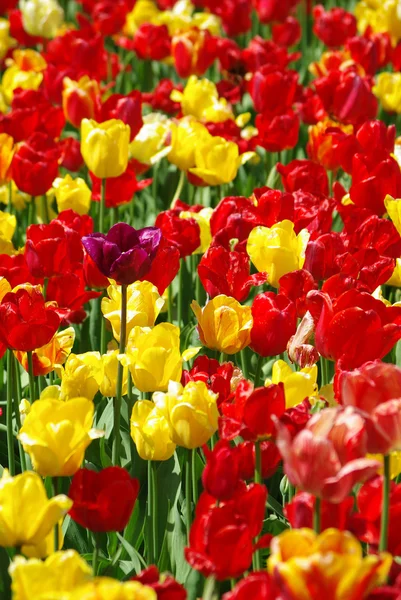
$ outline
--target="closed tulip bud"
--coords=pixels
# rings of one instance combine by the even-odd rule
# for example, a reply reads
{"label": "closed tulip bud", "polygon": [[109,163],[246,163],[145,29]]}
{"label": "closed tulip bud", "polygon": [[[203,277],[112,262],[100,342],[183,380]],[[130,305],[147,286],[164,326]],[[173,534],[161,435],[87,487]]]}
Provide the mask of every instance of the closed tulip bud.
{"label": "closed tulip bud", "polygon": [[196,301],[192,302],[191,307],[198,321],[198,329],[201,342],[208,348],[229,354],[235,354],[250,344],[250,334],[253,323],[251,306],[243,306],[233,298],[222,294],[217,296],[208,302],[202,309]]}
{"label": "closed tulip bud", "polygon": [[20,4],[20,8],[22,15],[22,22],[24,30],[29,34],[33,36],[38,36],[46,38],[52,38],[56,36],[57,31],[63,23],[64,15],[64,11],[59,5],[56,0],[21,0]]}
{"label": "closed tulip bud", "polygon": [[139,456],[144,460],[151,460],[162,461],[167,460],[173,456],[177,445],[172,441],[171,436],[169,423],[163,415],[157,408],[154,403],[146,400],[139,400],[134,405],[131,417],[130,426],[131,436],[136,446]]}
{"label": "closed tulip bud", "polygon": [[68,174],[63,178],[58,178],[54,181],[53,186],[56,198],[58,212],[71,209],[80,215],[88,214],[91,204],[91,191],[83,178],[73,178]]}
{"label": "closed tulip bud", "polygon": [[81,125],[81,153],[88,168],[97,177],[101,179],[111,177],[118,177],[126,170],[128,162],[128,148],[130,136],[130,127],[119,120],[113,119],[101,123],[88,119],[83,119]]}
{"label": "closed tulip bud", "polygon": [[87,74],[77,81],[72,80],[66,76],[63,81],[64,89],[62,95],[63,110],[66,118],[73,126],[79,128],[83,119],[94,119],[97,103],[100,103],[100,91],[98,82],[90,79]]}
{"label": "closed tulip bud", "polygon": [[217,395],[208,389],[205,383],[201,381],[190,382],[184,387],[179,383],[170,380],[167,393],[155,392],[153,399],[156,406],[169,423],[171,436],[174,443],[182,447],[193,449],[204,445],[218,429],[218,422]]}
{"label": "closed tulip bud", "polygon": [[238,145],[219,136],[211,136],[199,142],[195,150],[195,167],[189,170],[192,174],[200,178],[208,185],[220,185],[231,182],[236,178],[239,167],[255,156],[254,152],[246,152],[240,155]]}
{"label": "closed tulip bud", "polygon": [[[372,589],[386,580],[392,561],[391,555],[387,553],[364,556],[360,542],[349,532],[331,528],[318,535],[310,529],[303,528],[296,530],[288,530],[273,538],[271,545],[271,552],[268,562],[268,570],[273,576],[280,590],[285,590],[285,597],[291,600],[297,600],[301,598],[322,598],[329,588],[333,598],[366,598]],[[308,591],[313,588],[313,595]],[[330,563],[330,570],[326,568]]]}
{"label": "closed tulip bud", "polygon": [[288,273],[300,269],[304,265],[306,248],[309,238],[309,232],[303,228],[298,235],[294,232],[294,225],[291,221],[285,220],[274,225],[270,228],[261,226],[255,227],[251,232],[248,239],[247,248],[247,252],[258,271],[267,273],[267,280],[272,286],[278,287],[279,278]]}
{"label": "closed tulip bud", "polygon": [[59,522],[72,506],[72,502],[66,495],[58,495],[48,500],[44,484],[38,474],[28,471],[11,478],[8,471],[4,470],[0,483],[0,547],[22,547],[22,553],[41,558],[47,554],[42,552],[46,549],[46,539],[48,535],[52,535],[53,527]]}
{"label": "closed tulip bud", "polygon": [[24,449],[29,455],[36,471],[43,477],[72,476],[80,467],[83,461],[85,452],[92,440],[103,436],[104,432],[92,428],[94,405],[92,401],[82,397],[72,399],[66,402],[58,399],[42,399],[35,402],[25,420],[18,437]]}
{"label": "closed tulip bud", "polygon": [[[118,368],[118,351],[116,350],[103,355],[102,354],[103,375],[103,379],[100,384],[99,389],[101,394],[106,397],[115,397],[116,395],[117,376]],[[124,395],[127,393],[128,373],[128,369],[124,367],[123,372],[122,394]]]}
{"label": "closed tulip bud", "polygon": [[317,398],[318,393],[317,378],[318,370],[317,365],[306,367],[294,372],[289,364],[282,360],[278,360],[273,364],[272,373],[272,380],[265,380],[265,385],[283,383],[286,403],[286,409],[291,408],[301,403],[304,399],[312,396]]}
{"label": "closed tulip bud", "polygon": [[135,326],[128,337],[126,354],[119,357],[124,366],[128,366],[135,386],[143,392],[166,391],[170,380],[179,381],[181,377],[183,358],[180,351],[180,331],[178,327],[168,323],[161,323],[152,328]]}
{"label": "closed tulip bud", "polygon": [[[147,281],[138,281],[127,286],[127,310],[126,331],[127,337],[134,326],[145,327],[152,327],[164,305],[164,301],[155,286]],[[101,307],[103,315],[111,324],[114,338],[118,341],[120,340],[121,318],[121,286],[111,285],[107,290],[108,296],[102,299]]]}
{"label": "closed tulip bud", "polygon": [[69,593],[77,587],[90,580],[92,576],[92,571],[87,562],[74,550],[54,553],[43,562],[33,559],[28,560],[19,555],[15,558],[10,567],[10,573],[12,580],[12,587],[15,598],[19,600],[30,600],[47,597],[55,597],[66,594],[69,598]]}
{"label": "closed tulip bud", "polygon": [[92,401],[103,381],[103,366],[101,356],[99,352],[88,352],[78,355],[74,354],[70,354],[64,366],[64,369],[60,369],[61,381],[61,397],[64,401],[72,398],[82,396]]}

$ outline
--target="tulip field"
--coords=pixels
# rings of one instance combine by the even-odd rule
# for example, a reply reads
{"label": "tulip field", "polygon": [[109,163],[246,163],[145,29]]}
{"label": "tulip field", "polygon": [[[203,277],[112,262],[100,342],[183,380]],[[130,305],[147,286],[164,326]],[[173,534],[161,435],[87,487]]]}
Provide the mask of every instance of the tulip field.
{"label": "tulip field", "polygon": [[401,600],[401,0],[240,0],[0,0],[0,600]]}

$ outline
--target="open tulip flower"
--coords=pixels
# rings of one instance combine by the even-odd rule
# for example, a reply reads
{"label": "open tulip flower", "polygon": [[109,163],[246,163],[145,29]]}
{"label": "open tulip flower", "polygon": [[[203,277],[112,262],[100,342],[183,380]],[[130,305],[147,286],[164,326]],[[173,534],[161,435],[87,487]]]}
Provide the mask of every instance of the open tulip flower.
{"label": "open tulip flower", "polygon": [[400,556],[401,468],[401,0],[204,0],[0,0],[0,476],[0,600],[383,600],[401,600]]}

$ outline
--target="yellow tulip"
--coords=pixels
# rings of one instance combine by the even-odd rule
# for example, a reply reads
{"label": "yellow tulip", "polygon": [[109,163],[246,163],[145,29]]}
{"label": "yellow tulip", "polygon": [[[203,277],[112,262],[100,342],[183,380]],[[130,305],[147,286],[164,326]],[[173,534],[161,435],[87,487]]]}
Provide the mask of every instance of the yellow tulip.
{"label": "yellow tulip", "polygon": [[395,112],[399,114],[401,113],[401,73],[386,72],[378,73],[376,84],[373,88],[373,92],[380,101],[384,110],[390,112]]}
{"label": "yellow tulip", "polygon": [[169,323],[161,323],[152,328],[135,326],[132,330],[127,341],[126,354],[119,357],[123,365],[129,367],[134,384],[141,392],[166,391],[170,380],[179,381],[181,377],[183,358],[180,351],[180,328]]}
{"label": "yellow tulip", "polygon": [[231,297],[224,295],[218,295],[207,303],[205,307],[201,308],[195,300],[192,302],[191,307],[198,321],[198,329],[201,342],[208,348],[229,354],[235,354],[250,344],[250,333],[253,323],[251,307],[247,306],[242,306],[238,301]]}
{"label": "yellow tulip", "polygon": [[15,89],[19,88],[37,90],[40,86],[43,79],[43,75],[41,72],[22,70],[15,64],[12,65],[3,72],[2,83],[2,91],[4,95],[4,98],[8,105],[10,105],[12,100]]}
{"label": "yellow tulip", "polygon": [[391,36],[394,46],[401,37],[401,16],[399,10],[399,5],[398,0],[362,0],[355,6],[355,15],[357,19],[359,31],[363,34],[368,26],[376,33],[387,33]]}
{"label": "yellow tulip", "polygon": [[21,556],[17,556],[12,563],[9,570],[12,580],[13,600],[64,600],[70,598],[69,593],[91,579],[92,573],[91,569],[85,560],[74,550],[69,550],[62,552],[57,552],[53,554],[43,562],[36,559],[27,560]]}
{"label": "yellow tulip", "polygon": [[237,144],[220,137],[211,135],[201,140],[197,145],[195,151],[195,167],[188,171],[201,179],[209,185],[221,185],[233,181],[236,177],[240,166],[255,156],[254,152],[247,152],[240,155]]}
{"label": "yellow tulip", "polygon": [[[108,397],[116,397],[117,374],[119,361],[118,360],[118,351],[115,350],[102,355],[103,373],[103,379],[99,388],[102,395]],[[123,376],[122,393],[124,396],[127,392],[128,378],[128,368],[123,368]]]}
{"label": "yellow tulip", "polygon": [[0,60],[3,60],[7,53],[9,49],[17,45],[17,41],[9,35],[10,31],[10,24],[8,20],[0,17]]}
{"label": "yellow tulip", "polygon": [[184,118],[177,123],[171,123],[171,149],[168,155],[168,160],[182,171],[186,171],[195,166],[195,150],[197,145],[202,138],[208,138],[210,134],[204,126],[196,120],[192,120],[188,118]]}
{"label": "yellow tulip", "polygon": [[121,582],[107,577],[99,577],[82,586],[73,589],[69,595],[68,600],[157,600],[157,595],[153,588],[142,584],[136,581]]}
{"label": "yellow tulip", "polygon": [[[73,327],[69,327],[56,333],[49,343],[44,346],[33,351],[34,374],[46,375],[55,369],[60,369],[67,359],[71,352],[75,339],[75,331]],[[26,352],[18,351],[14,351],[16,358],[28,373],[28,356]]]}
{"label": "yellow tulip", "polygon": [[167,460],[173,456],[176,446],[176,444],[171,440],[170,427],[166,419],[157,408],[154,403],[147,400],[139,400],[134,405],[131,416],[130,427],[131,436],[136,446],[139,456],[144,460],[153,460],[162,461]]}
{"label": "yellow tulip", "polygon": [[311,367],[306,367],[294,372],[288,363],[282,360],[278,360],[273,364],[272,373],[272,378],[265,381],[265,385],[283,383],[284,387],[286,403],[286,409],[291,408],[301,403],[305,398],[312,397],[317,397],[318,393],[317,379],[318,369],[316,364]]}
{"label": "yellow tulip", "polygon": [[213,213],[213,209],[211,207],[207,207],[202,209],[198,213],[187,211],[182,211],[179,216],[180,218],[185,219],[194,219],[198,224],[200,228],[200,246],[192,254],[203,254],[209,247],[211,243],[212,239],[210,224],[211,217]]}
{"label": "yellow tulip", "polygon": [[33,403],[21,429],[18,438],[21,442],[25,451],[30,455],[35,470],[42,476],[72,476],[80,467],[83,461],[85,452],[92,440],[103,436],[105,432],[92,429],[94,406],[92,401],[82,397],[71,399],[67,402],[57,399],[42,399]]}
{"label": "yellow tulip", "polygon": [[310,529],[292,529],[274,537],[271,543],[271,552],[268,562],[268,571],[272,573],[280,588],[286,590],[286,597],[290,600],[312,600],[323,598],[329,589],[331,600],[360,600],[368,596],[371,590],[385,581],[392,563],[392,557],[389,553],[371,554],[364,558],[361,544],[350,532],[333,529],[327,529],[318,536]]}
{"label": "yellow tulip", "polygon": [[234,116],[228,102],[223,98],[219,99],[217,88],[213,82],[205,78],[199,79],[193,74],[188,80],[183,92],[176,90],[172,91],[171,98],[175,101],[181,103],[181,109],[184,116],[191,115],[200,121],[209,122],[223,122],[227,120],[234,120]]}
{"label": "yellow tulip", "polygon": [[[14,152],[14,141],[12,137],[5,133],[0,133],[0,185],[10,181],[10,168]],[[7,202],[8,204],[8,197]]]}
{"label": "yellow tulip", "polygon": [[384,202],[388,215],[396,228],[399,234],[401,235],[401,199],[394,199],[391,195],[386,195]]}
{"label": "yellow tulip", "polygon": [[23,29],[29,34],[33,36],[38,36],[50,39],[55,37],[58,30],[62,23],[64,18],[64,11],[56,0],[20,0],[19,4],[22,16]]}
{"label": "yellow tulip", "polygon": [[78,177],[74,179],[68,174],[63,178],[57,178],[53,184],[57,204],[57,208],[59,212],[69,209],[73,210],[80,215],[88,214],[91,206],[91,191],[84,179]]}
{"label": "yellow tulip", "polygon": [[81,125],[81,152],[88,169],[97,177],[101,179],[119,176],[125,172],[128,162],[128,152],[130,136],[130,127],[118,119],[113,119],[100,123],[90,119],[83,119]]}
{"label": "yellow tulip", "polygon": [[155,3],[151,0],[137,0],[132,11],[127,14],[123,32],[127,35],[133,36],[141,25],[147,23],[152,23],[159,13],[160,12]]}
{"label": "yellow tulip", "polygon": [[166,145],[166,141],[169,134],[170,128],[169,122],[165,116],[155,113],[151,113],[143,118],[144,123],[141,129],[134,139],[130,144],[129,149],[130,157],[134,159],[143,165],[152,166],[158,163],[161,159],[169,154],[171,146]]}
{"label": "yellow tulip", "polygon": [[279,279],[284,275],[292,271],[297,270],[302,268],[305,261],[305,254],[306,248],[309,238],[309,232],[305,229],[301,230],[297,236],[294,231],[294,224],[288,220],[284,220],[274,225],[270,228],[261,226],[255,227],[250,233],[247,244],[247,252],[252,262],[258,271],[267,273],[267,280],[273,286],[277,288]]}
{"label": "yellow tulip", "polygon": [[61,379],[61,398],[68,401],[70,398],[82,396],[92,400],[98,391],[103,379],[103,366],[101,356],[99,352],[89,352],[78,355],[74,354],[70,354],[64,366],[64,369],[57,369]]}
{"label": "yellow tulip", "polygon": [[[127,337],[134,326],[147,327],[152,327],[164,305],[164,301],[159,294],[157,289],[154,285],[147,281],[137,281],[127,287]],[[118,341],[120,340],[121,314],[121,286],[112,285],[107,288],[108,297],[102,298],[101,308],[103,315],[111,324],[114,338]]]}
{"label": "yellow tulip", "polygon": [[41,558],[46,555],[46,547],[44,554],[42,550],[46,537],[52,534],[54,526],[59,522],[72,506],[72,502],[66,495],[57,495],[49,500],[41,477],[36,473],[28,471],[11,478],[8,471],[4,470],[0,483],[0,546],[7,547],[22,547],[23,552],[27,551]]}
{"label": "yellow tulip", "polygon": [[200,381],[189,382],[184,388],[179,382],[169,381],[168,393],[156,392],[153,396],[153,400],[158,410],[165,418],[169,424],[171,437],[174,443],[182,447],[193,449],[201,446],[207,442],[217,430],[219,413],[217,406],[217,399],[218,395],[209,390],[204,382]]}
{"label": "yellow tulip", "polygon": [[1,211],[0,212],[0,237],[10,242],[15,232],[16,226],[16,219],[15,215]]}
{"label": "yellow tulip", "polygon": [[0,276],[0,302],[1,302],[5,295],[10,292],[12,291],[12,289],[10,284],[6,278],[2,276]]}
{"label": "yellow tulip", "polygon": [[392,274],[390,278],[386,281],[386,285],[394,286],[397,287],[401,287],[401,259],[397,258],[393,273]]}
{"label": "yellow tulip", "polygon": [[31,197],[27,194],[20,192],[13,181],[12,181],[7,184],[0,186],[0,202],[8,206],[10,198],[10,183],[11,185],[11,203],[18,211],[26,209],[27,204],[31,201]]}

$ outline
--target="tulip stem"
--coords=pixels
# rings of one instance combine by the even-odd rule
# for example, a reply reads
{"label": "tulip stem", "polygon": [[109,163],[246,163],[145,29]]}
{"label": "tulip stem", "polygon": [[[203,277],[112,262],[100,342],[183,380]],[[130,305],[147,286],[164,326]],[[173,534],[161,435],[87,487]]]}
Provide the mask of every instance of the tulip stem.
{"label": "tulip stem", "polygon": [[93,541],[94,547],[93,545],[92,563],[92,567],[93,575],[96,576],[97,574],[98,567],[99,549],[99,537],[97,533],[93,533]]}
{"label": "tulip stem", "polygon": [[28,367],[29,383],[30,399],[32,404],[35,400],[35,380],[33,366],[33,358],[32,351],[28,351],[27,354]]}
{"label": "tulip stem", "polygon": [[172,202],[172,204],[179,198],[182,192],[183,187],[185,182],[185,171],[181,171],[178,183]]}
{"label": "tulip stem", "polygon": [[254,387],[256,388],[259,386],[262,369],[263,357],[260,355],[259,354],[255,373],[254,382]]}
{"label": "tulip stem", "polygon": [[215,586],[215,580],[213,576],[211,576],[206,579],[203,593],[202,600],[212,600],[214,596]]}
{"label": "tulip stem", "polygon": [[262,483],[262,467],[261,448],[260,441],[256,441],[255,444],[255,468],[254,479],[255,483]]}
{"label": "tulip stem", "polygon": [[43,194],[41,198],[42,218],[42,220],[44,224],[48,224],[49,222],[49,212],[48,207],[46,194]]}
{"label": "tulip stem", "polygon": [[192,465],[191,463],[192,479],[192,496],[194,504],[195,505],[197,504],[198,498],[198,484],[196,474],[196,467],[197,449],[193,449],[192,451],[191,449],[191,459]]}
{"label": "tulip stem", "polygon": [[241,359],[241,365],[243,374],[245,379],[248,379],[249,377],[248,367],[246,357],[245,349],[242,349],[240,353]]}
{"label": "tulip stem", "polygon": [[7,439],[8,461],[9,472],[11,476],[15,476],[15,463],[14,446],[13,423],[13,393],[12,358],[13,360],[12,350],[8,349],[7,354],[7,413],[6,417],[7,421]]}
{"label": "tulip stem", "polygon": [[172,324],[173,316],[173,289],[171,283],[167,291],[167,299],[168,305],[167,303],[168,315],[168,322]]}
{"label": "tulip stem", "polygon": [[389,517],[390,493],[391,476],[390,469],[390,455],[386,454],[388,455],[384,455],[383,489],[382,511],[381,518],[381,526],[379,548],[380,551],[385,551],[387,548],[388,539]]}
{"label": "tulip stem", "polygon": [[152,538],[153,558],[153,562],[157,563],[158,557],[158,547],[159,543],[158,536],[158,523],[157,519],[158,513],[158,501],[157,470],[157,466],[158,466],[156,461],[149,461],[151,465],[150,471],[151,479],[149,482],[151,489],[151,494],[149,499],[151,503],[152,527]]}
{"label": "tulip stem", "polygon": [[189,538],[190,530],[192,522],[192,488],[191,490],[192,482],[192,461],[191,450],[189,450],[187,456],[185,474],[185,484],[186,506],[186,518],[187,534],[188,544],[189,542]]}
{"label": "tulip stem", "polygon": [[183,327],[182,326],[183,316],[183,278],[184,266],[185,258],[182,258],[180,262],[179,277],[178,285],[179,287],[178,291],[177,314],[177,323],[179,328]]}
{"label": "tulip stem", "polygon": [[[114,424],[113,428],[114,432],[113,455],[113,464],[116,466],[120,466],[120,449],[121,443],[120,422],[122,398],[123,376],[123,365],[119,360],[118,368],[116,394],[114,404]],[[126,332],[127,310],[127,285],[123,284],[121,287],[121,315],[120,338],[120,344],[119,348],[120,354],[124,354],[126,346]]]}
{"label": "tulip stem", "polygon": [[[57,522],[54,527],[54,552],[58,552],[60,544],[59,531],[59,523]],[[59,491],[59,479],[58,477],[54,477],[52,478],[53,486],[53,495],[54,497],[58,495]]]}
{"label": "tulip stem", "polygon": [[321,498],[319,497],[315,497],[315,501],[313,517],[313,528],[316,534],[319,534],[321,531]]}
{"label": "tulip stem", "polygon": [[[20,377],[19,364],[12,353],[12,372],[14,387],[14,408],[17,427],[18,431],[21,429],[21,419],[20,414],[19,407],[21,396],[21,388]],[[26,457],[25,452],[20,441],[18,441],[21,468],[22,473],[27,470]]]}
{"label": "tulip stem", "polygon": [[106,181],[103,177],[103,179],[101,179],[101,196],[99,210],[99,231],[100,233],[104,233],[104,223],[105,215],[106,193]]}

